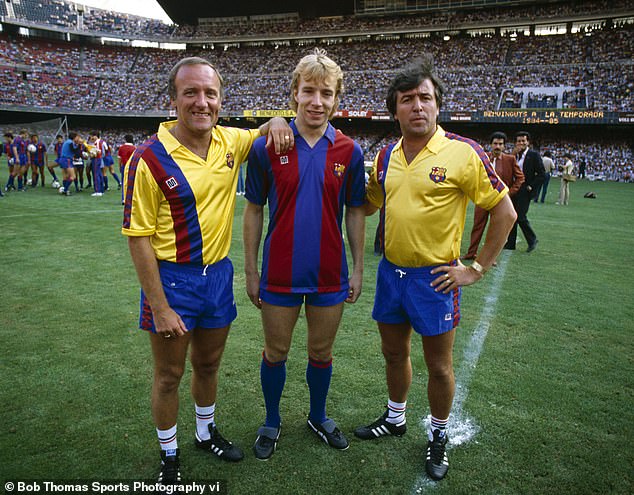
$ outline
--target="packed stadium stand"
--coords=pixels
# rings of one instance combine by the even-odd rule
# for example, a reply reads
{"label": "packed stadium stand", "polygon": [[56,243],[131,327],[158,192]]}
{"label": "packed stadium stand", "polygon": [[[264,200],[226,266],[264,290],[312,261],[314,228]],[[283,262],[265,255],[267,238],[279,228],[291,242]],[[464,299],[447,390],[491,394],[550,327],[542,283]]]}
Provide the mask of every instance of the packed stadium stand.
{"label": "packed stadium stand", "polygon": [[[634,8],[629,1],[564,2],[462,10],[437,10],[420,15],[344,16],[305,19],[296,13],[202,19],[195,25],[170,25],[151,19],[87,7],[64,1],[11,0],[0,2],[0,110],[19,112],[35,110],[52,114],[167,117],[170,105],[166,92],[168,70],[182,56],[197,55],[210,59],[218,68],[227,82],[223,113],[224,118],[257,117],[258,113],[288,110],[287,88],[293,63],[315,46],[323,46],[345,71],[345,91],[341,104],[341,117],[355,117],[352,132],[364,141],[368,158],[390,135],[389,117],[385,111],[384,93],[393,70],[425,51],[432,53],[448,88],[440,121],[493,124],[605,124],[634,123]],[[610,160],[631,165],[631,140],[608,152]],[[156,46],[170,42],[181,42],[182,51],[148,46],[134,46],[128,36]],[[543,138],[539,145],[566,147]],[[372,127],[370,119],[383,120],[383,127]],[[602,147],[593,144],[583,151],[589,154]]]}

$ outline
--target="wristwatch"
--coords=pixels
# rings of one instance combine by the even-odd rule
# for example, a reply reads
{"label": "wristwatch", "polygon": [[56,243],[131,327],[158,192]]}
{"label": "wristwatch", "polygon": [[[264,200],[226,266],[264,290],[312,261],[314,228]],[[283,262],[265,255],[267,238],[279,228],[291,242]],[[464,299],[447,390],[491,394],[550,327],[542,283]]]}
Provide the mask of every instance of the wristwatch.
{"label": "wristwatch", "polygon": [[476,271],[482,275],[484,275],[486,272],[485,268],[478,262],[474,260],[470,266],[472,268]]}

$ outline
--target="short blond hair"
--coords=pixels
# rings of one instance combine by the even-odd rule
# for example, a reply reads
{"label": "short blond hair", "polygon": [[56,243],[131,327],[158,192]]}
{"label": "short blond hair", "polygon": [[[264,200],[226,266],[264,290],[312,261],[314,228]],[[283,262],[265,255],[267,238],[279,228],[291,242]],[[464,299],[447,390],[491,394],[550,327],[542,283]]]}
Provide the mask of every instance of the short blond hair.
{"label": "short blond hair", "polygon": [[343,72],[339,65],[326,55],[326,50],[319,48],[315,48],[312,53],[305,56],[300,60],[293,72],[290,88],[290,107],[293,111],[297,112],[297,102],[295,101],[294,94],[299,85],[300,77],[307,81],[324,81],[329,78],[335,79],[335,102],[331,114],[328,118],[330,119],[339,108],[340,96],[343,92]]}

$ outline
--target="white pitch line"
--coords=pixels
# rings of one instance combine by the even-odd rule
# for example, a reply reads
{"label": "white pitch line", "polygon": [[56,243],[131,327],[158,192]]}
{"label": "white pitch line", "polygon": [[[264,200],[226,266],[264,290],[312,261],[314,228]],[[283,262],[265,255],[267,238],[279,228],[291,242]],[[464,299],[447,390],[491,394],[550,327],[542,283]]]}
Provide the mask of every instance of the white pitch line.
{"label": "white pitch line", "polygon": [[[470,383],[484,345],[485,340],[496,312],[497,303],[511,252],[503,250],[497,260],[498,265],[495,269],[489,272],[492,276],[491,288],[489,293],[485,296],[484,304],[480,319],[472,334],[469,342],[464,350],[462,359],[455,373],[456,387],[452,409],[448,427],[450,434],[449,448],[468,442],[477,434],[479,428],[472,419],[465,415],[463,407],[468,395]],[[412,491],[416,495],[424,493],[428,489],[433,489],[437,484],[424,474],[417,479]],[[431,419],[427,417],[420,421],[426,433]]]}

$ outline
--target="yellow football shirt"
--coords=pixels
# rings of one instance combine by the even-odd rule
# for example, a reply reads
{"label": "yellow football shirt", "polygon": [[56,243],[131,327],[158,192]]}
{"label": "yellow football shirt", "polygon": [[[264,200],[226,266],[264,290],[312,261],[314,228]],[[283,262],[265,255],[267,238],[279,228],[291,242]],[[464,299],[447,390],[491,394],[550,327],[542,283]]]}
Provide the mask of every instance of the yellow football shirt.
{"label": "yellow football shirt", "polygon": [[212,138],[206,159],[201,158],[182,145],[169,131],[177,122],[171,121],[160,125],[157,135],[139,147],[126,165],[124,185],[125,197],[122,233],[127,236],[149,236],[157,259],[183,263],[213,264],[228,255],[231,240],[239,166],[246,160],[252,144],[259,135],[259,131],[215,126],[212,133]]}
{"label": "yellow football shirt", "polygon": [[392,263],[406,267],[428,266],[449,263],[459,257],[468,201],[472,200],[477,205],[487,210],[492,209],[509,191],[495,173],[485,153],[477,143],[457,135],[449,133],[438,127],[436,132],[411,163],[407,164],[402,148],[402,139],[397,142],[392,151],[386,173],[377,175],[377,166],[379,155],[375,158],[367,189],[367,200],[376,207],[382,207],[385,203],[385,256]]}

